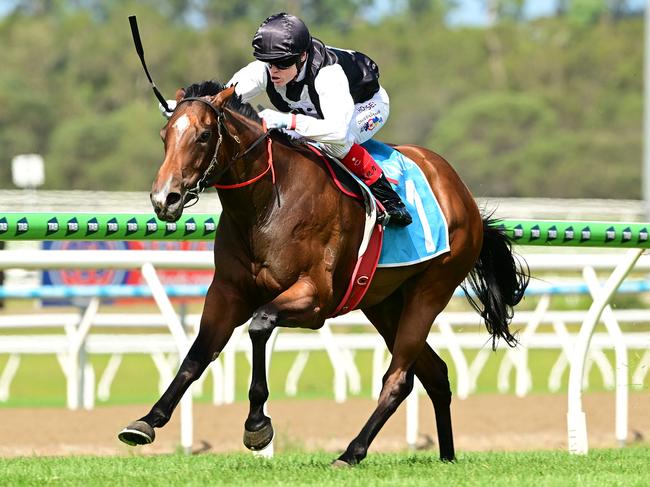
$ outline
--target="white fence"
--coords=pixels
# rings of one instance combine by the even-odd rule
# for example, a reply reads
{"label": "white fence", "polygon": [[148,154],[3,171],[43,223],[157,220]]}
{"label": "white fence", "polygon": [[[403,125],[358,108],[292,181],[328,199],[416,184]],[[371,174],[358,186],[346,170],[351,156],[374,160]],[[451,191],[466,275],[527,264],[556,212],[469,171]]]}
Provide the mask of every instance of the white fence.
{"label": "white fence", "polygon": [[[211,252],[160,251],[6,251],[0,253],[0,268],[140,268],[160,311],[157,315],[131,315],[132,322],[124,315],[98,314],[99,298],[93,296],[83,313],[62,315],[0,316],[0,328],[19,328],[27,331],[31,326],[59,328],[63,333],[48,335],[4,335],[0,341],[0,352],[11,355],[0,377],[0,400],[7,399],[22,353],[51,353],[57,356],[67,379],[68,407],[93,407],[95,397],[106,398],[124,353],[149,353],[159,373],[159,387],[164,389],[172,377],[179,357],[184,355],[196,330],[199,316],[188,316],[185,324],[181,322],[156,274],[156,268],[212,268]],[[626,254],[539,254],[526,256],[533,274],[570,271],[583,273],[582,289],[588,290],[595,302],[587,312],[550,310],[550,294],[566,289],[566,285],[531,285],[531,291],[541,295],[534,311],[515,313],[514,326],[521,329],[521,346],[505,353],[499,367],[498,386],[503,393],[510,389],[509,379],[513,370],[515,375],[514,391],[518,395],[525,395],[532,386],[527,353],[532,349],[555,349],[561,352],[549,375],[548,388],[557,391],[562,374],[570,366],[568,420],[570,448],[586,451],[586,425],[583,434],[580,422],[584,422],[580,399],[585,367],[598,366],[606,385],[616,387],[616,438],[622,443],[627,439],[627,351],[633,349],[643,351],[641,362],[632,374],[634,384],[643,384],[650,364],[650,333],[647,329],[625,334],[620,332],[620,323],[650,324],[650,310],[612,310],[608,306],[609,299],[633,264],[640,271],[650,270],[650,259],[634,249]],[[333,320],[317,333],[280,332],[273,346],[274,350],[298,352],[285,383],[287,393],[296,394],[299,379],[312,350],[327,350],[334,370],[334,396],[337,401],[344,401],[348,392],[357,393],[360,388],[359,370],[354,362],[355,350],[371,350],[373,354],[372,395],[378,395],[386,365],[386,346],[375,331],[351,334],[337,332],[337,325],[367,323],[360,313],[355,312]],[[462,399],[474,391],[479,376],[491,352],[488,337],[475,313],[448,312],[439,317],[428,340],[435,350],[448,350],[456,372],[456,396]],[[250,341],[243,338],[245,330],[240,326],[220,357],[209,369],[214,385],[214,403],[219,404],[234,401],[235,352],[250,354]],[[186,449],[192,445],[192,394],[186,394],[181,403],[181,443]],[[414,444],[417,437],[417,402],[413,393],[407,403],[407,443]],[[85,355],[94,353],[111,354],[109,364],[98,381]],[[110,327],[117,326],[159,327],[156,333],[141,335],[111,333]],[[615,349],[616,365],[612,367],[602,351]],[[596,271],[614,271],[604,285],[596,276]],[[606,330],[591,336],[601,314]],[[467,360],[464,350],[479,350],[471,362]],[[570,333],[571,324],[582,324],[580,334]],[[647,283],[637,283],[633,290],[647,290]]]}

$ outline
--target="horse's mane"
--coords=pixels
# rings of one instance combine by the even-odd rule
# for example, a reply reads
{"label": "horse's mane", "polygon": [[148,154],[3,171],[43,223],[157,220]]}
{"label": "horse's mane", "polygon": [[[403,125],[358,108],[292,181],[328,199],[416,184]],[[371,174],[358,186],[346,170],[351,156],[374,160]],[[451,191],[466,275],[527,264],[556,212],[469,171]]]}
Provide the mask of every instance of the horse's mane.
{"label": "horse's mane", "polygon": [[[184,98],[210,96],[214,96],[226,88],[226,86],[214,80],[210,80],[192,84],[184,89],[185,93]],[[226,102],[224,106],[237,112],[249,119],[261,124],[262,120],[259,116],[257,111],[248,103],[243,102],[240,95],[232,95]],[[283,142],[313,159],[313,154],[306,146],[305,140],[301,138],[293,138],[281,131],[274,131],[274,139]]]}
{"label": "horse's mane", "polygon": [[[185,93],[184,98],[210,96],[214,96],[226,88],[226,86],[213,80],[192,84],[184,89]],[[261,119],[258,115],[257,111],[248,103],[244,103],[239,95],[232,95],[227,101],[224,106],[237,112],[249,119],[256,122],[261,123]]]}

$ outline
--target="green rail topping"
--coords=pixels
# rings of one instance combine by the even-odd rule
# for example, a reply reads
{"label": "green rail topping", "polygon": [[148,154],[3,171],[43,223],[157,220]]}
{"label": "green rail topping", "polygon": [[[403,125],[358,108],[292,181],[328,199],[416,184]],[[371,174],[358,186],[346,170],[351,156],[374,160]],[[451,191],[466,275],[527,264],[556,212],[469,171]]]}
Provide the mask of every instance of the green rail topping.
{"label": "green rail topping", "polygon": [[578,221],[520,220],[502,220],[496,224],[503,227],[515,243],[523,245],[546,246],[555,246],[621,248],[650,248],[650,243],[648,230],[650,223]]}
{"label": "green rail topping", "polygon": [[[0,213],[0,240],[178,240],[213,240],[219,220],[218,214],[189,214],[182,216],[178,222],[171,223],[158,220],[155,215],[146,213],[133,214],[81,213]],[[629,248],[650,248],[649,231],[650,223],[578,221],[523,220],[503,219],[494,224],[505,229],[514,242],[521,245]]]}
{"label": "green rail topping", "polygon": [[64,213],[0,213],[0,240],[137,240],[213,240],[220,216],[207,214],[195,215],[190,214],[182,216],[175,224],[158,220],[154,214]]}

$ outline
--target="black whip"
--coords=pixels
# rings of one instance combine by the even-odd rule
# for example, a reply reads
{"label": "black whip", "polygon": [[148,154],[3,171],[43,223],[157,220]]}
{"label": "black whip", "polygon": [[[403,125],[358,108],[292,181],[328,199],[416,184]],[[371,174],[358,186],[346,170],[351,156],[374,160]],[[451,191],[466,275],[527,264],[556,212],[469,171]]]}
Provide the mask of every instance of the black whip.
{"label": "black whip", "polygon": [[146,64],[144,56],[144,51],[139,32],[136,16],[132,14],[129,19],[133,39],[137,53],[140,59],[146,75],[151,85],[155,95],[167,113],[172,111],[169,107],[166,99],[162,95],[156,86],[149,73]]}

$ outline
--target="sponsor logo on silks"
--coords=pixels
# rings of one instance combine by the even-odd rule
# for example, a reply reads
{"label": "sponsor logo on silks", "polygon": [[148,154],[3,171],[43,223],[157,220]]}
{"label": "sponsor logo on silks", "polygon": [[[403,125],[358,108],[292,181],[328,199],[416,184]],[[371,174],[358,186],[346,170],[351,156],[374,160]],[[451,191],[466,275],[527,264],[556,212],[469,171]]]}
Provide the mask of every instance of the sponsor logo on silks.
{"label": "sponsor logo on silks", "polygon": [[66,236],[69,236],[79,231],[79,226],[78,221],[76,217],[74,217],[68,221],[66,225],[67,230],[66,231]]}
{"label": "sponsor logo on silks", "polygon": [[18,236],[28,232],[29,228],[28,220],[24,217],[17,221],[17,226],[15,235]]}
{"label": "sponsor logo on silks", "polygon": [[52,219],[48,220],[47,225],[46,236],[49,236],[59,231],[59,225],[58,221],[56,217],[52,218]]}
{"label": "sponsor logo on silks", "polygon": [[185,222],[185,229],[184,236],[186,236],[196,232],[197,228],[196,222],[195,222],[194,218],[191,218]]}
{"label": "sponsor logo on silks", "polygon": [[98,221],[96,217],[92,217],[87,223],[86,237],[87,236],[88,236],[98,232],[99,230],[99,225]]}
{"label": "sponsor logo on silks", "polygon": [[175,222],[167,222],[165,226],[165,236],[168,236],[173,233],[177,231],[177,223]]}
{"label": "sponsor logo on silks", "polygon": [[127,226],[126,235],[128,236],[133,234],[137,232],[138,230],[138,224],[136,218],[131,219],[127,221]]}
{"label": "sponsor logo on silks", "polygon": [[213,219],[214,218],[210,218],[204,222],[204,229],[203,236],[205,236],[216,231],[216,225]]}
{"label": "sponsor logo on silks", "polygon": [[361,113],[365,111],[370,110],[376,106],[376,103],[371,101],[370,101],[367,103],[359,106],[358,105],[357,112]]}
{"label": "sponsor logo on silks", "polygon": [[0,219],[0,234],[6,233],[8,230],[8,225],[6,217],[4,217]]}
{"label": "sponsor logo on silks", "polygon": [[158,228],[158,226],[155,218],[152,218],[146,222],[146,231],[145,235],[148,236],[156,232]]}
{"label": "sponsor logo on silks", "polygon": [[364,123],[361,129],[361,132],[372,131],[380,124],[383,123],[383,119],[380,115],[376,115]]}
{"label": "sponsor logo on silks", "polygon": [[119,231],[119,225],[116,218],[111,218],[107,223],[106,237],[107,236],[112,235]]}

